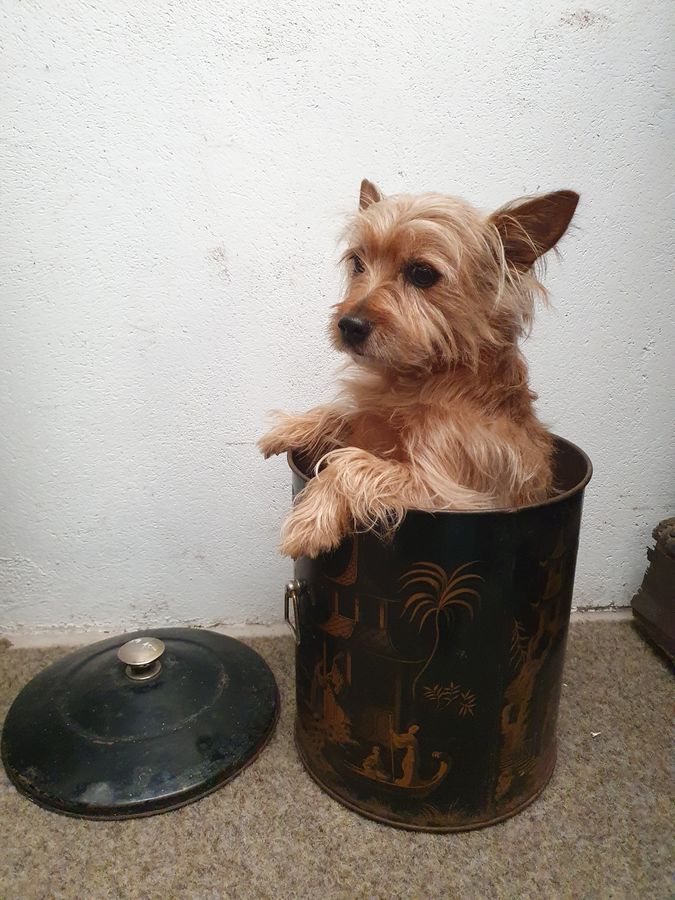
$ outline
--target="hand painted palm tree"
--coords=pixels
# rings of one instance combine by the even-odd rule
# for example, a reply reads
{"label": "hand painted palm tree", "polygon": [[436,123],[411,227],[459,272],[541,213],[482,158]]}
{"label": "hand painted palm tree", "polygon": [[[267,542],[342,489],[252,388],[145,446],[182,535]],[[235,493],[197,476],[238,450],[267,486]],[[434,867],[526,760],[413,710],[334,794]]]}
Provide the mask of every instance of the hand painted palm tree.
{"label": "hand painted palm tree", "polygon": [[418,681],[429,666],[437,651],[440,638],[440,623],[443,616],[449,621],[453,620],[456,610],[465,609],[473,619],[474,603],[480,602],[480,594],[465,583],[474,580],[483,581],[480,575],[464,571],[478,562],[474,561],[458,566],[449,577],[443,568],[431,562],[420,562],[402,576],[402,586],[404,590],[414,587],[421,588],[410,595],[404,603],[402,615],[408,614],[410,623],[418,622],[418,630],[421,632],[427,620],[432,616],[435,632],[434,642],[430,655],[413,682],[412,693],[414,698]]}

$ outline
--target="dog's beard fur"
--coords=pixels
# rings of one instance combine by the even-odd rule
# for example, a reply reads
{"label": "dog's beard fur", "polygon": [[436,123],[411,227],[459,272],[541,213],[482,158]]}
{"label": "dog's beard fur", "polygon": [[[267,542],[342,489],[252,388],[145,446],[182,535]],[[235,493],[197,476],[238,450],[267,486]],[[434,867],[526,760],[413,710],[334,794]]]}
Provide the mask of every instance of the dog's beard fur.
{"label": "dog's beard fur", "polygon": [[[391,532],[410,508],[441,510],[507,507],[542,500],[551,489],[552,438],[535,416],[526,365],[517,341],[530,330],[536,300],[546,301],[546,293],[534,270],[535,263],[565,233],[579,197],[569,190],[515,203],[486,217],[463,201],[435,194],[383,198],[371,182],[362,182],[360,208],[346,231],[347,290],[330,320],[331,340],[354,361],[339,401],[298,417],[287,417],[260,443],[266,454],[299,448],[321,462],[321,470],[303,492],[285,529],[282,550],[292,556],[329,550],[352,528],[373,528]],[[346,315],[367,323],[370,332],[356,345],[347,339],[340,325]],[[411,283],[410,270],[413,265],[428,266],[438,280],[424,288]]]}

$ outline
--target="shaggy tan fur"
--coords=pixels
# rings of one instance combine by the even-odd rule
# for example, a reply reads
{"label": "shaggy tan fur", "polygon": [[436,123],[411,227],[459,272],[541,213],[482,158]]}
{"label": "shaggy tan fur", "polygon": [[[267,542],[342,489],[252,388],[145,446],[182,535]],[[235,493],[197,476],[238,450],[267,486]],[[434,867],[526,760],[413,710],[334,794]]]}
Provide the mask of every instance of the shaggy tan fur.
{"label": "shaggy tan fur", "polygon": [[[547,296],[533,269],[535,262],[556,244],[569,225],[579,198],[573,191],[563,191],[516,202],[486,217],[462,200],[436,194],[383,196],[371,182],[362,182],[359,209],[346,234],[348,248],[343,258],[349,270],[348,290],[330,320],[333,345],[351,356],[352,370],[337,401],[299,416],[279,415],[277,424],[259,443],[265,456],[300,449],[318,461],[317,474],[300,494],[282,533],[282,553],[294,557],[315,555],[334,548],[351,529],[393,529],[409,509],[443,510],[504,508],[541,501],[551,490],[551,436],[535,415],[526,366],[517,342],[531,327],[536,299]],[[344,326],[352,320],[367,333],[352,343]]]}

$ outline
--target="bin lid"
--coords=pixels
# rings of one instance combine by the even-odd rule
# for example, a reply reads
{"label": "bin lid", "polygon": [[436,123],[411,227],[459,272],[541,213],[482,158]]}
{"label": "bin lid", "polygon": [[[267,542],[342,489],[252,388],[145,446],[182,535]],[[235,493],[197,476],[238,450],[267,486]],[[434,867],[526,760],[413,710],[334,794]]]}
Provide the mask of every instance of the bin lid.
{"label": "bin lid", "polygon": [[8,775],[19,791],[35,802],[57,812],[86,818],[111,819],[149,815],[172,809],[199,798],[227,782],[259,754],[272,735],[278,716],[278,690],[272,671],[257,653],[237,640],[211,631],[185,628],[159,628],[110,638],[72,653],[42,671],[23,688],[9,710],[2,734],[2,759]]}

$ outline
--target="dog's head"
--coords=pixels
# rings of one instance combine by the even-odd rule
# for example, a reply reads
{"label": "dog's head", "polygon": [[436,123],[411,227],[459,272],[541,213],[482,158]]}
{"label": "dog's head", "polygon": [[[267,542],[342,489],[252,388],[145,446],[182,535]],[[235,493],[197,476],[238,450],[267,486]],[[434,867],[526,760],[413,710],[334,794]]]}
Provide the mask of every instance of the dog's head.
{"label": "dog's head", "polygon": [[535,295],[545,291],[533,273],[534,263],[557,243],[568,227],[579,199],[573,191],[560,191],[531,199],[518,201],[486,217],[462,200],[435,194],[383,196],[369,180],[362,181],[359,210],[347,231],[348,248],[343,257],[348,270],[348,287],[331,320],[331,336],[336,347],[363,363],[395,369],[434,369],[460,363],[476,369],[484,350],[512,343],[530,326]]}

